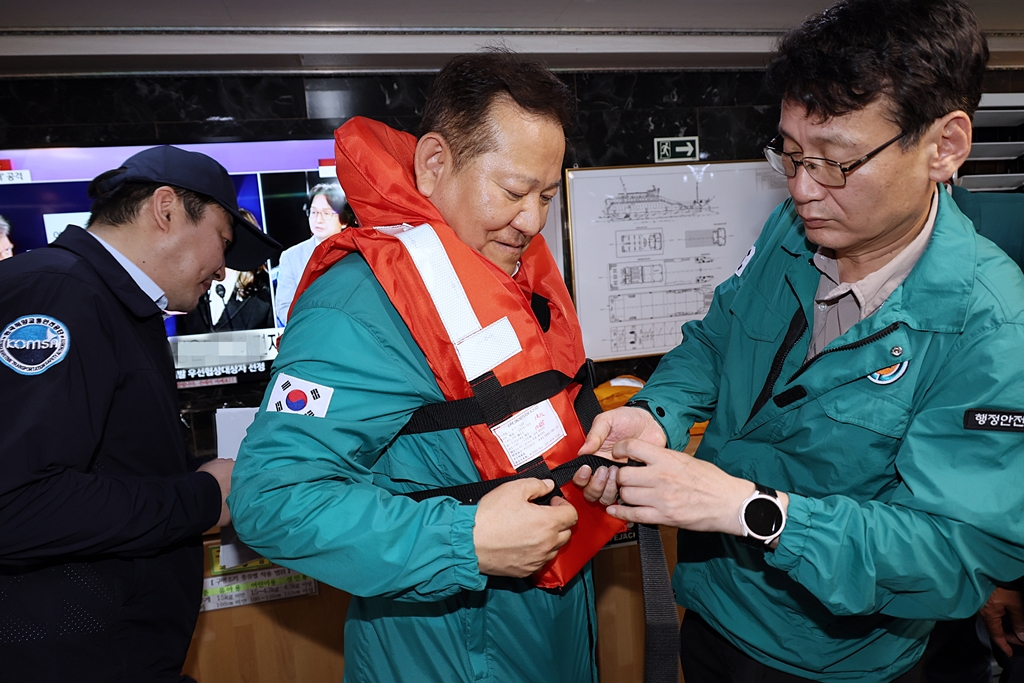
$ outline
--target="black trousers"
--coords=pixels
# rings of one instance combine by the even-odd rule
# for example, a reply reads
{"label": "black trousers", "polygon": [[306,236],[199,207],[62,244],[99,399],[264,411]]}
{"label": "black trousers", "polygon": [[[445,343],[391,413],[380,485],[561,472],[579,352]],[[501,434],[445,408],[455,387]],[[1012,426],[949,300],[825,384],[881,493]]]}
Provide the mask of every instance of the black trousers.
{"label": "black trousers", "polygon": [[[814,683],[814,679],[807,679],[773,669],[751,658],[730,643],[694,612],[686,610],[680,631],[680,658],[686,683]],[[890,683],[917,683],[920,676],[920,664],[896,679]]]}
{"label": "black trousers", "polygon": [[1013,654],[1012,658],[1007,658],[1000,648],[993,648],[996,660],[1002,668],[1002,672],[999,678],[999,683],[1024,683],[1024,647],[1011,644]]}
{"label": "black trousers", "polygon": [[993,673],[991,663],[993,654],[988,637],[978,617],[974,616],[966,619],[937,622],[932,632],[922,660],[922,672],[921,683],[993,683]]}

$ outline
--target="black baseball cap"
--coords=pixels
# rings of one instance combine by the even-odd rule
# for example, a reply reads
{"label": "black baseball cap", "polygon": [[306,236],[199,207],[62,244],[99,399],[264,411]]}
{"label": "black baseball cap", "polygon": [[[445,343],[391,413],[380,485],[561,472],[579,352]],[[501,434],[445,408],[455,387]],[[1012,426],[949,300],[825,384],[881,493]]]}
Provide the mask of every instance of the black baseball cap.
{"label": "black baseball cap", "polygon": [[235,187],[226,170],[217,161],[203,154],[166,145],[146,149],[128,158],[115,174],[108,172],[101,182],[94,182],[90,187],[90,198],[96,200],[114,191],[126,183],[159,183],[192,191],[212,198],[234,218],[234,239],[225,254],[226,267],[242,271],[254,270],[269,258],[282,250],[281,245],[243,217],[239,211]]}

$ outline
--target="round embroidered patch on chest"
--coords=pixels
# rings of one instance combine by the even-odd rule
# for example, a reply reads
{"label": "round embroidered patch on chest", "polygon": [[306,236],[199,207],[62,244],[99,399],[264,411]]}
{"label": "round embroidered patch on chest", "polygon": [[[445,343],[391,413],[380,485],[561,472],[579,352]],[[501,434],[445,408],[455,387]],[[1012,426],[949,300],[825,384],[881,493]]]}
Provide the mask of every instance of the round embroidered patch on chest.
{"label": "round embroidered patch on chest", "polygon": [[868,379],[876,384],[883,385],[891,384],[899,379],[905,374],[909,361],[904,361],[888,367],[880,369],[875,372],[868,375]]}

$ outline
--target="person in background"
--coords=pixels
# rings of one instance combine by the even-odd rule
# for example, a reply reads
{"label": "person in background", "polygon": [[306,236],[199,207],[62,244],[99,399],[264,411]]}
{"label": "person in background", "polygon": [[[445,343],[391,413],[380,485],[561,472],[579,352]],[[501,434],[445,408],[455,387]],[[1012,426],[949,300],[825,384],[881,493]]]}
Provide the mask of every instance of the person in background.
{"label": "person in background", "polygon": [[270,279],[265,265],[254,271],[237,271],[233,288],[227,299],[223,300],[219,318],[214,327],[214,331],[230,331],[273,328],[274,324],[270,298]]}
{"label": "person in background", "polygon": [[[547,505],[532,502],[553,492],[552,480],[529,477],[503,483],[469,506],[446,494],[417,501],[402,494],[476,482],[574,460],[586,433],[574,405],[589,390],[574,381],[533,398],[511,416],[506,386],[541,374],[573,378],[585,363],[581,331],[561,275],[540,232],[560,184],[572,90],[541,65],[512,53],[495,51],[456,57],[437,75],[427,100],[419,139],[368,119],[354,117],[336,132],[338,174],[362,227],[345,230],[321,244],[310,261],[272,371],[271,385],[239,451],[229,503],[240,539],[263,556],[353,594],[345,626],[345,680],[351,683],[502,681],[596,683],[594,591],[588,560],[623,525],[583,498],[604,493],[601,478],[575,472],[586,493],[567,483]],[[456,424],[421,425],[413,416],[451,407],[457,397],[492,416]]]}
{"label": "person in background", "polygon": [[311,188],[305,208],[308,218],[311,237],[285,250],[281,255],[278,270],[274,309],[278,323],[281,327],[286,323],[296,289],[308,261],[314,250],[322,241],[346,228],[358,224],[340,185],[336,183],[320,183]]}
{"label": "person in background", "polygon": [[128,158],[120,168],[101,174],[87,186],[92,205],[87,230],[69,225],[52,244],[0,263],[0,410],[8,421],[0,436],[0,659],[5,680],[41,683],[136,681],[167,683],[190,680],[181,672],[198,614],[202,585],[202,531],[230,521],[226,503],[233,461],[188,462],[173,367],[163,322],[164,310],[190,311],[226,268],[252,269],[270,257],[279,246],[239,215],[233,181],[212,158],[172,147],[154,147]]}
{"label": "person in background", "polygon": [[14,245],[11,238],[11,227],[9,222],[4,216],[0,215],[0,260],[8,259],[14,255]]}
{"label": "person in background", "polygon": [[[649,381],[626,406],[598,416],[582,453],[603,452],[646,464],[619,470],[621,504],[607,508],[620,519],[679,527],[679,559],[673,580],[678,602],[687,609],[680,632],[682,666],[686,682],[806,681],[917,682],[919,661],[935,621],[971,617],[985,602],[996,583],[1024,575],[1024,364],[1024,275],[1003,251],[981,236],[943,188],[971,151],[973,113],[979,102],[989,49],[972,10],[963,0],[844,0],[809,18],[782,38],[767,71],[768,84],[782,99],[779,134],[764,150],[771,167],[787,177],[791,198],[777,208],[734,275],[720,285],[705,319],[683,325],[683,343],[663,357]],[[682,453],[691,424],[711,419],[694,458]]]}

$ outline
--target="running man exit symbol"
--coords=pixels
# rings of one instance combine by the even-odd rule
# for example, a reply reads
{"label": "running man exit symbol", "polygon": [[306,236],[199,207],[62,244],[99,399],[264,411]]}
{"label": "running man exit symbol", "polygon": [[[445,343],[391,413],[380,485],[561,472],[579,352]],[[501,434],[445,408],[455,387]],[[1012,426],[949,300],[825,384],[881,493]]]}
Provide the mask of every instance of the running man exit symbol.
{"label": "running man exit symbol", "polygon": [[699,159],[699,140],[697,136],[688,137],[662,138],[655,138],[654,143],[655,159],[656,163],[679,161],[694,161]]}

